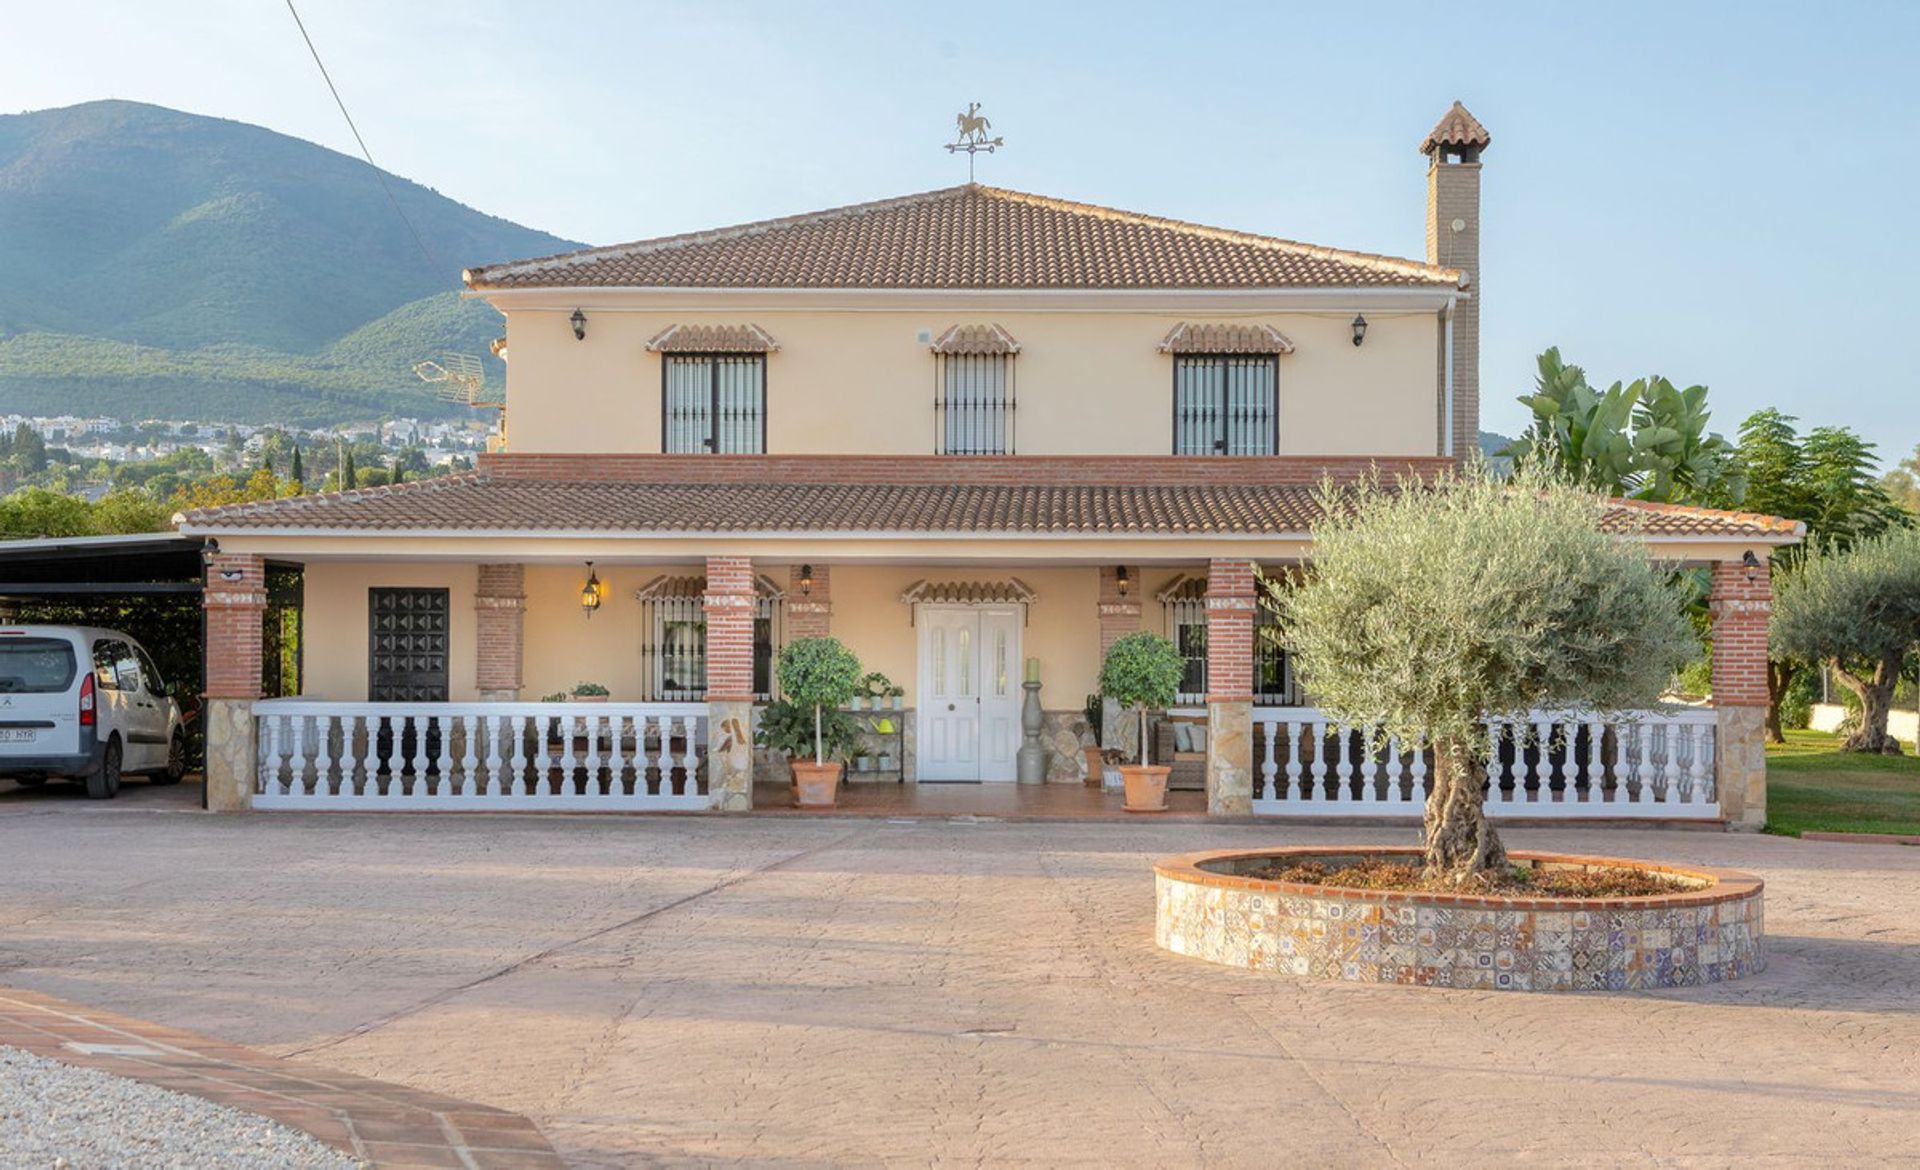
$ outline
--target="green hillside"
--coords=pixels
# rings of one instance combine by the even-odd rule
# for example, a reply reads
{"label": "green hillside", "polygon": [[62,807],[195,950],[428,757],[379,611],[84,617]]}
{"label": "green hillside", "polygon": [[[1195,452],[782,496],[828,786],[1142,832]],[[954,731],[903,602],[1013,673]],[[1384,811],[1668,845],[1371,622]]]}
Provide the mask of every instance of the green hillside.
{"label": "green hillside", "polygon": [[479,212],[394,175],[387,181],[434,258],[430,263],[387,201],[375,170],[357,159],[262,128],[130,102],[106,101],[0,119],[0,410],[320,423],[424,411],[432,401],[408,370],[413,361],[450,349],[482,354],[501,323],[490,307],[454,298],[461,267],[564,250],[577,244]]}

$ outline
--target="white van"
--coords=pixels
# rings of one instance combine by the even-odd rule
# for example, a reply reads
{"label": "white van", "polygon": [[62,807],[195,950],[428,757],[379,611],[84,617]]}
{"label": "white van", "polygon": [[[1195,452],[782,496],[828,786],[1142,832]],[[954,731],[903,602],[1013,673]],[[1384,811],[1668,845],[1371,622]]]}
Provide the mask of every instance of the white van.
{"label": "white van", "polygon": [[108,629],[60,626],[0,626],[0,776],[33,786],[52,778],[84,779],[89,798],[108,799],[117,794],[124,773],[145,774],[156,784],[178,783],[186,769],[186,749],[180,711],[145,650],[130,636]]}

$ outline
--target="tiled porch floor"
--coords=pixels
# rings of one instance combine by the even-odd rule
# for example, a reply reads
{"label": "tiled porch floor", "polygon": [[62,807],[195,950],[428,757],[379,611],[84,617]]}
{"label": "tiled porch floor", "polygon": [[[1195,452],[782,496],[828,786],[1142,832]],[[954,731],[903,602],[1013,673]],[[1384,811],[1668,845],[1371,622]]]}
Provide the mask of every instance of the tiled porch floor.
{"label": "tiled porch floor", "polygon": [[[874,817],[936,818],[971,816],[1022,820],[1205,820],[1205,794],[1200,791],[1169,791],[1167,812],[1158,814],[1131,814],[1124,811],[1122,794],[1073,784],[957,783],[862,783],[842,783],[838,806],[827,815]],[[823,811],[794,809],[788,785],[778,783],[756,783],[754,794],[754,814],[820,816]]]}

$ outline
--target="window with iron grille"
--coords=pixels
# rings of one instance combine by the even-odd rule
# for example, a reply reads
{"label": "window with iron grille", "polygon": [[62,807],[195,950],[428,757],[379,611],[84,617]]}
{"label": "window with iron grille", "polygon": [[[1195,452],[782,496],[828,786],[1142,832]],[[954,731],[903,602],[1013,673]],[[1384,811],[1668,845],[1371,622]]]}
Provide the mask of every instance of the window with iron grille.
{"label": "window with iron grille", "polygon": [[752,353],[674,354],[663,355],[663,450],[668,453],[762,453],[765,449],[765,355]]}
{"label": "window with iron grille", "polygon": [[1269,354],[1179,355],[1174,357],[1173,452],[1180,455],[1274,455],[1277,444],[1277,356]]}
{"label": "window with iron grille", "polygon": [[[662,596],[642,599],[642,698],[651,701],[679,702],[704,700],[707,691],[706,662],[707,626],[703,598],[696,596]],[[766,702],[773,700],[773,662],[781,636],[782,601],[777,597],[761,596],[756,601],[753,641],[753,686],[755,701]]]}
{"label": "window with iron grille", "polygon": [[936,422],[940,454],[972,455],[985,454],[1014,454],[1014,354],[974,354],[952,353],[938,355]]}
{"label": "window with iron grille", "polygon": [[[1184,671],[1175,702],[1184,705],[1204,704],[1208,690],[1207,625],[1203,580],[1197,580],[1164,601],[1168,627],[1167,636],[1173,641],[1184,663]],[[1289,654],[1264,631],[1276,624],[1276,616],[1263,605],[1256,610],[1256,635],[1254,643],[1254,700],[1257,705],[1284,706],[1300,705],[1300,694],[1294,680]]]}

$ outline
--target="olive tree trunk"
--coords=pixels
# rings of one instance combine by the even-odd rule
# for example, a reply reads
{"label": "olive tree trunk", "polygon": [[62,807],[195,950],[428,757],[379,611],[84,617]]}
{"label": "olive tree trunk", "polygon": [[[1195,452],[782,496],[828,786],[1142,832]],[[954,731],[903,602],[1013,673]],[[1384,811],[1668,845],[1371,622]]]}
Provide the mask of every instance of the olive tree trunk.
{"label": "olive tree trunk", "polygon": [[1784,659],[1769,659],[1767,666],[1767,675],[1769,699],[1765,721],[1766,741],[1775,744],[1785,744],[1782,720],[1782,707],[1796,672],[1796,662]]}
{"label": "olive tree trunk", "polygon": [[1879,660],[1870,677],[1865,677],[1836,662],[1832,663],[1835,675],[1859,699],[1861,706],[1860,726],[1840,744],[1842,751],[1874,754],[1901,755],[1903,750],[1897,739],[1888,733],[1888,723],[1895,685],[1901,663],[1899,658]]}
{"label": "olive tree trunk", "polygon": [[1438,742],[1433,746],[1434,763],[1423,823],[1424,873],[1428,878],[1444,878],[1458,886],[1481,874],[1507,865],[1506,851],[1485,815],[1486,769],[1458,742]]}

